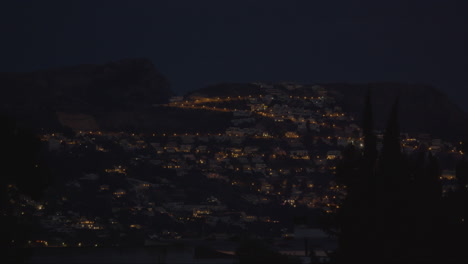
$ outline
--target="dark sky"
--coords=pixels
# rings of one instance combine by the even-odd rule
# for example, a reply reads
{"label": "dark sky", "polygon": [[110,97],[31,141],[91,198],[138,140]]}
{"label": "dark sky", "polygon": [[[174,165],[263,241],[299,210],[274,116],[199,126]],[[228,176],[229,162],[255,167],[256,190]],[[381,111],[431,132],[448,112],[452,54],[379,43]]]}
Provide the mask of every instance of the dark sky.
{"label": "dark sky", "polygon": [[445,92],[467,111],[468,89],[468,1],[437,0],[403,1],[394,0],[296,1],[291,0],[243,1],[218,0],[214,1],[195,0],[135,1],[74,1],[70,0],[52,1],[27,1],[13,0],[0,3],[1,36],[0,41],[0,71],[26,71],[86,63],[101,63],[131,57],[146,57],[152,60],[158,70],[168,77],[175,91],[181,94],[213,83],[225,81],[296,81],[305,83],[344,81],[354,82],[387,81],[420,82],[434,85]]}

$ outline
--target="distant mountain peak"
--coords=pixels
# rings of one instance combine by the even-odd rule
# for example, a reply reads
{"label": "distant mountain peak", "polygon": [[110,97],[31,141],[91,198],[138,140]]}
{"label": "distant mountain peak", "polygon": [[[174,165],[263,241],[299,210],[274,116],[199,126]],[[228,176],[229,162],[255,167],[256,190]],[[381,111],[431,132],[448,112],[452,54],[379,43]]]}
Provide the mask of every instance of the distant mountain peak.
{"label": "distant mountain peak", "polygon": [[6,93],[3,97],[3,103],[15,102],[20,105],[26,104],[31,105],[42,105],[46,104],[53,109],[60,110],[80,111],[84,108],[88,109],[93,107],[106,108],[150,105],[154,103],[166,102],[170,96],[174,94],[167,79],[157,71],[150,59],[140,58],[129,58],[102,64],[86,64],[21,74],[0,74],[0,85]]}
{"label": "distant mountain peak", "polygon": [[0,99],[0,105],[4,110],[16,115],[21,112],[23,116],[31,115],[31,119],[40,118],[42,111],[49,113],[61,112],[93,114],[104,111],[135,111],[156,104],[167,102],[174,94],[166,77],[158,72],[151,60],[144,58],[127,58],[120,60],[113,61],[103,64],[84,64],[44,70],[26,73],[0,73],[0,85],[2,92]]}

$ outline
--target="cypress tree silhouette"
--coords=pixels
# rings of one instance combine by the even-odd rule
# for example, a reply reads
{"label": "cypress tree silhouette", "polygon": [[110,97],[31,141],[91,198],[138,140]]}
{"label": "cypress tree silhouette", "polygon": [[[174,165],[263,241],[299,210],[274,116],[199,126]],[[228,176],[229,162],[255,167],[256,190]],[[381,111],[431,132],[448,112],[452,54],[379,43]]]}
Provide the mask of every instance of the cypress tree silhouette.
{"label": "cypress tree silhouette", "polygon": [[[377,205],[376,200],[377,187],[376,183],[375,166],[377,158],[376,141],[376,137],[373,131],[373,117],[371,101],[371,95],[369,90],[365,100],[365,107],[363,113],[363,127],[364,147],[362,151],[356,149],[354,146],[350,145],[345,148],[342,159],[337,167],[337,177],[339,182],[347,186],[348,193],[346,198],[338,212],[338,224],[340,228],[339,243],[339,250],[337,257],[339,262],[349,262],[372,263],[376,258],[376,235],[375,231],[376,227],[376,217],[375,213]],[[362,248],[366,248],[366,254],[363,254]]]}
{"label": "cypress tree silhouette", "polygon": [[423,260],[427,262],[435,259],[441,250],[438,245],[440,240],[438,239],[440,228],[440,221],[439,217],[442,188],[439,179],[440,171],[437,159],[427,150],[422,148],[418,152],[414,153],[414,159],[406,158],[409,165],[408,172],[410,177],[409,182],[411,191],[408,195],[405,220],[408,227],[408,232],[404,237],[408,251],[408,259]]}
{"label": "cypress tree silhouette", "polygon": [[399,97],[395,101],[391,111],[388,123],[385,131],[382,150],[381,166],[384,171],[396,171],[401,169],[401,157],[400,134],[400,130],[398,120],[398,115]]}
{"label": "cypress tree silhouette", "polygon": [[[366,97],[363,118],[363,135],[364,139],[363,158],[363,162],[361,170],[364,179],[362,185],[367,197],[363,197],[368,204],[367,212],[374,212],[377,208],[377,189],[376,164],[378,156],[377,147],[377,140],[373,130],[374,130],[374,125],[372,108],[371,97],[371,90],[369,89]],[[375,226],[371,226],[375,223],[375,215],[369,214],[368,221],[368,225],[370,229],[375,229]],[[374,234],[369,234],[369,240],[375,240]],[[370,243],[373,245],[376,243]]]}
{"label": "cypress tree silhouette", "polygon": [[377,159],[377,146],[376,137],[373,130],[374,126],[372,106],[371,99],[371,91],[369,88],[365,101],[365,106],[363,116],[363,126],[364,148],[363,155],[365,159],[368,164],[364,164],[373,169],[374,166]]}
{"label": "cypress tree silhouette", "polygon": [[365,262],[372,262],[376,260],[378,250],[376,241],[377,237],[376,230],[377,217],[376,213],[378,209],[378,202],[377,197],[378,190],[376,170],[376,163],[378,158],[377,143],[377,139],[374,133],[374,125],[371,95],[371,91],[370,87],[365,99],[365,103],[363,115],[363,134],[364,146],[362,156],[362,161],[360,171],[362,177],[360,202],[363,206],[362,213],[364,214],[362,218],[363,232],[362,236],[366,238],[363,242],[363,246],[369,249]]}
{"label": "cypress tree silhouette", "polygon": [[404,169],[404,164],[402,158],[400,139],[400,130],[398,120],[398,114],[399,98],[397,98],[392,108],[384,136],[381,156],[380,160],[377,186],[379,195],[377,199],[379,206],[377,212],[378,217],[377,226],[381,255],[385,261],[394,261],[393,257],[403,258],[408,255],[406,241],[402,239],[409,230],[405,216],[407,212],[410,185],[409,182],[409,177]]}
{"label": "cypress tree silhouette", "polygon": [[362,245],[362,241],[355,241],[361,237],[359,233],[361,225],[355,216],[362,216],[359,206],[359,202],[361,199],[361,195],[359,187],[361,181],[359,172],[359,165],[362,157],[358,154],[360,154],[353,145],[348,145],[343,152],[343,157],[337,167],[337,180],[340,184],[344,184],[347,188],[348,192],[346,198],[337,213],[337,224],[340,231],[338,239],[339,247],[339,251],[337,255],[337,261],[347,260],[352,261],[358,259],[358,247],[355,245]]}

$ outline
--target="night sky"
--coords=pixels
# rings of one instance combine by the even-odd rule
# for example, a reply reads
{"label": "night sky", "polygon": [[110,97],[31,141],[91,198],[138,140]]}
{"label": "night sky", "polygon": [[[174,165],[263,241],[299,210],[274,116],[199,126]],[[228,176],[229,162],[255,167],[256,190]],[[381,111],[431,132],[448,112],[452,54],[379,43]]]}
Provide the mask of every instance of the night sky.
{"label": "night sky", "polygon": [[431,84],[446,92],[459,105],[468,111],[468,73],[468,1],[436,0],[404,1],[360,1],[356,0],[334,1],[330,0],[314,1],[270,0],[266,1],[192,0],[138,1],[25,1],[3,1],[0,5],[1,36],[0,43],[0,71],[28,71],[86,63],[102,63],[132,57],[145,57],[151,59],[159,71],[168,77],[174,90],[180,94],[218,82],[231,81],[235,82],[258,81],[339,82],[401,81]]}

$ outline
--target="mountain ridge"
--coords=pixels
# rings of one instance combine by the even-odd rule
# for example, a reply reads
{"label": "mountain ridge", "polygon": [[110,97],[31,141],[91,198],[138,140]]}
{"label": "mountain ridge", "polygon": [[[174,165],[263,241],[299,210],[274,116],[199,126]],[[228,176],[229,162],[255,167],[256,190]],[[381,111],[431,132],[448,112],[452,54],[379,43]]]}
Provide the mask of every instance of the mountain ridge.
{"label": "mountain ridge", "polygon": [[[173,122],[178,131],[183,127],[183,123],[176,120],[165,122],[164,118],[186,120],[194,118],[194,113],[188,114],[188,110],[175,112],[170,115],[163,115],[167,109],[153,107],[167,103],[172,96],[176,95],[171,89],[168,79],[158,72],[151,60],[143,58],[129,58],[101,64],[85,64],[21,73],[0,73],[0,86],[2,90],[0,105],[3,111],[11,115],[21,122],[35,128],[55,130],[69,125],[75,130],[79,130],[82,123],[84,129],[137,129],[153,130]],[[376,130],[384,130],[391,106],[396,97],[400,97],[400,119],[402,131],[412,133],[429,133],[435,136],[454,140],[463,139],[468,135],[468,115],[444,93],[430,85],[390,82],[348,83],[344,82],[304,84],[288,82],[240,83],[227,82],[208,86],[185,94],[186,98],[192,96],[241,96],[266,94],[278,88],[291,95],[306,95],[311,87],[321,87],[334,96],[343,110],[352,114],[360,125],[364,99],[369,89],[372,93]],[[199,111],[198,114],[220,121],[229,116]],[[73,127],[74,121],[78,124]]]}
{"label": "mountain ridge", "polygon": [[0,85],[2,92],[0,99],[0,105],[4,112],[12,116],[19,122],[36,129],[57,129],[64,125],[56,115],[61,113],[85,114],[89,120],[84,121],[89,124],[95,123],[96,116],[118,110],[135,111],[150,107],[154,104],[166,103],[175,93],[171,90],[169,81],[157,71],[154,65],[150,60],[143,58],[131,58],[100,64],[85,64],[21,73],[0,73]]}

